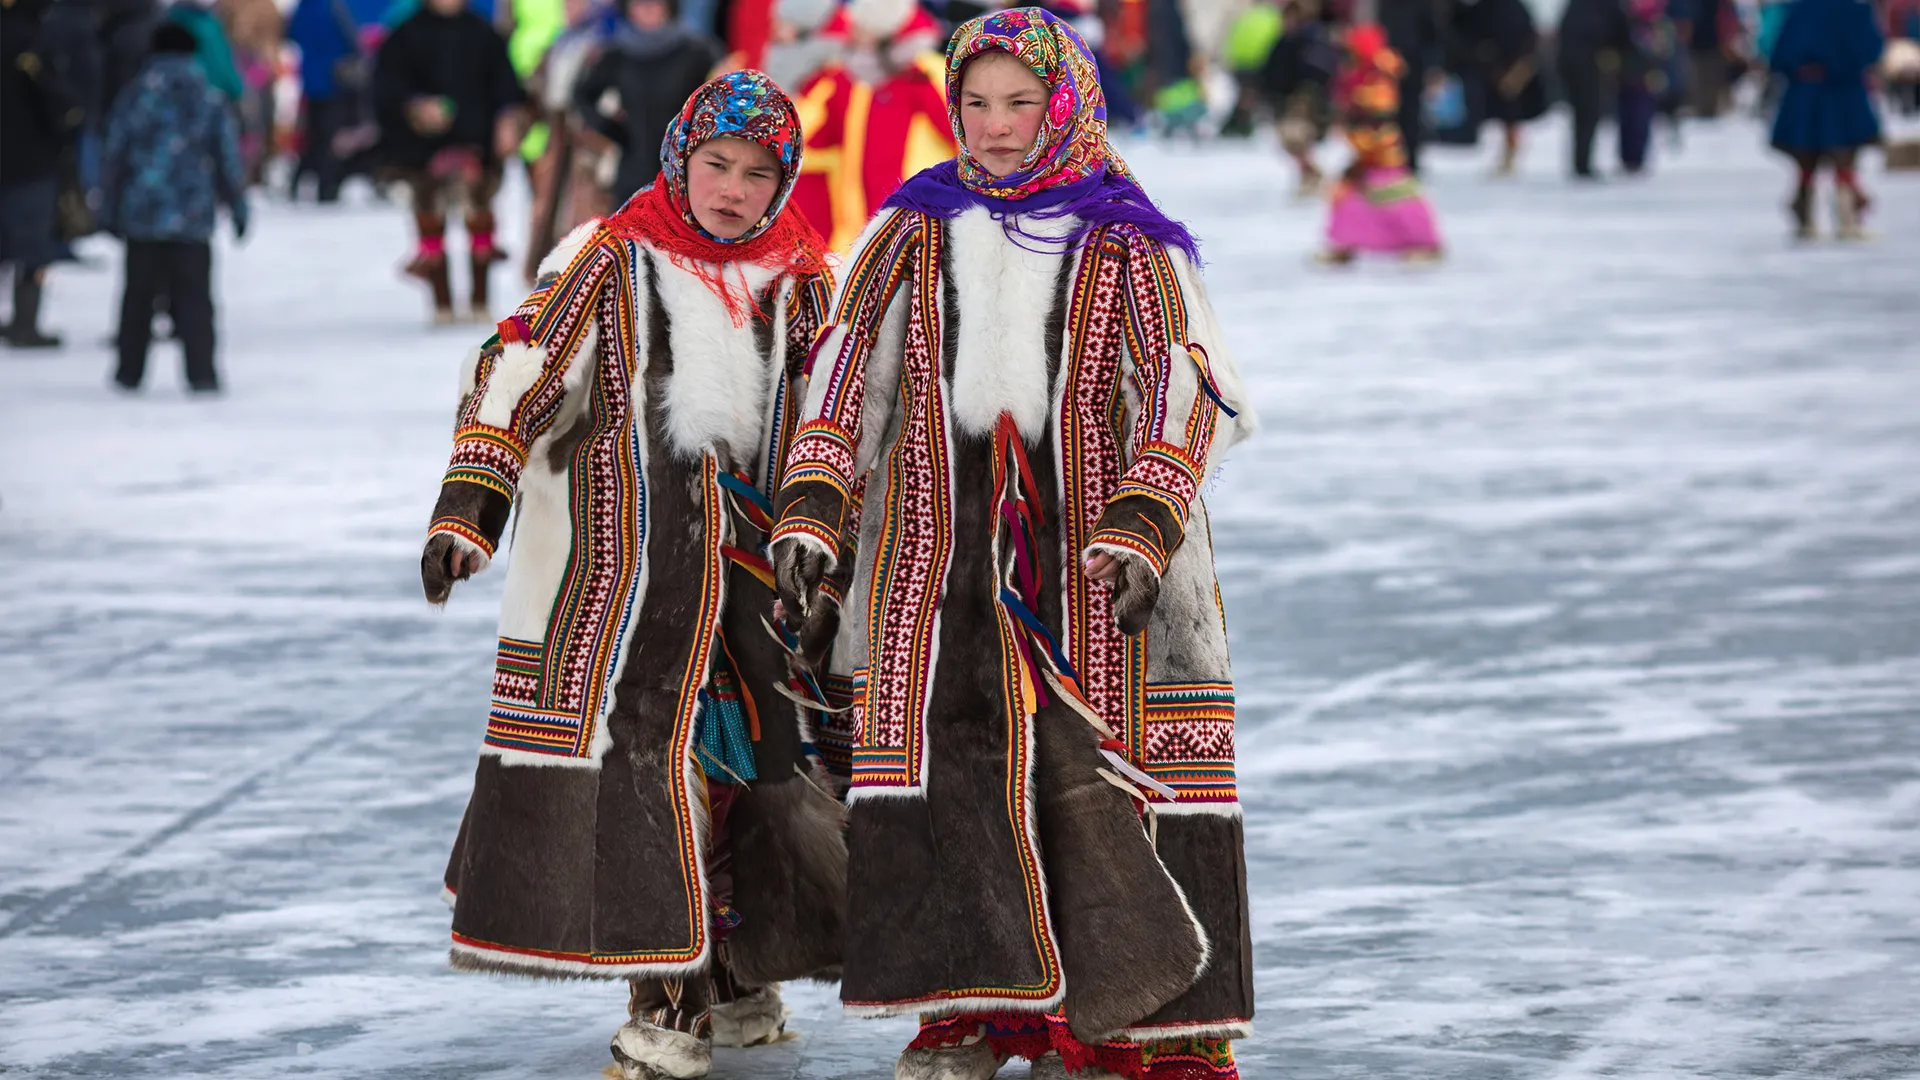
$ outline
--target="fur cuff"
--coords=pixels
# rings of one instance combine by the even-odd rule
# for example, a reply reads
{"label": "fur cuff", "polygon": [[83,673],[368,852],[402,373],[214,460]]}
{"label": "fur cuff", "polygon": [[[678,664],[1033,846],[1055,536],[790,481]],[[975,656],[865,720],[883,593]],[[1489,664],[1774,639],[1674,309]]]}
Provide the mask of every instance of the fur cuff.
{"label": "fur cuff", "polygon": [[752,993],[731,1002],[716,1004],[711,1009],[712,1038],[715,1046],[743,1048],[774,1043],[782,1040],[790,1012],[782,1003],[777,984],[759,988]]}
{"label": "fur cuff", "polygon": [[636,1018],[628,1021],[615,1033],[610,1049],[624,1076],[649,1080],[662,1076],[680,1080],[696,1080],[710,1073],[712,1061],[711,1045],[689,1034],[660,1027]]}
{"label": "fur cuff", "polygon": [[1184,524],[1165,500],[1137,493],[1117,496],[1107,503],[1087,544],[1087,551],[1099,550],[1114,554],[1127,553],[1141,558],[1157,577],[1163,574],[1173,553],[1184,537]]}
{"label": "fur cuff", "polygon": [[471,560],[478,560],[472,567],[468,575],[476,575],[489,567],[493,551],[490,546],[485,545],[485,538],[475,532],[464,522],[456,518],[446,518],[435,522],[429,530],[429,539],[438,535],[449,536],[456,549],[466,552]]}

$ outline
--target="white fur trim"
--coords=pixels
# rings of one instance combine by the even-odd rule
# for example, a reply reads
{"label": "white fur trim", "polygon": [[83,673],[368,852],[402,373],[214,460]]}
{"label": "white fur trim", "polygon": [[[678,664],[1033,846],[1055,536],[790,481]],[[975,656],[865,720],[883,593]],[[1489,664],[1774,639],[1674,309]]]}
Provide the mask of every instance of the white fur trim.
{"label": "white fur trim", "polygon": [[456,549],[466,553],[470,559],[477,560],[477,564],[471,569],[469,577],[485,571],[490,564],[491,558],[484,550],[463,535],[446,529],[432,530],[431,535],[442,535],[450,537]]}
{"label": "white fur trim", "polygon": [[926,799],[926,792],[924,786],[873,785],[869,786],[853,785],[849,789],[845,798],[848,804],[881,799]]}
{"label": "white fur trim", "polygon": [[602,222],[600,218],[592,218],[577,226],[557,243],[555,247],[540,261],[536,270],[536,277],[543,277],[564,272],[584,248]]}
{"label": "white fur trim", "polygon": [[[780,547],[787,544],[795,544],[823,555],[827,560],[827,569],[830,573],[838,564],[835,551],[821,538],[811,533],[795,533],[781,537],[773,546],[777,557]],[[776,557],[775,566],[779,563]]]}
{"label": "white fur trim", "polygon": [[[1201,277],[1183,253],[1176,248],[1168,248],[1167,252],[1186,301],[1189,334],[1206,349],[1215,384],[1225,402],[1237,412],[1236,418],[1219,415],[1214,441],[1207,465],[1209,474],[1227,450],[1257,433],[1259,423],[1237,362],[1217,319]],[[1175,355],[1176,362],[1192,363],[1186,356]]]}
{"label": "white fur trim", "polygon": [[[638,1019],[632,1019],[617,1030],[612,1040],[612,1050],[654,1071],[679,1080],[694,1080],[709,1074],[712,1063],[711,1045],[693,1035],[660,1027]],[[646,1076],[646,1071],[626,1074]]]}
{"label": "white fur trim", "polygon": [[1088,554],[1101,553],[1110,555],[1125,561],[1135,562],[1150,572],[1154,569],[1142,555],[1131,549],[1107,543],[1102,542],[1088,545],[1083,556]]}
{"label": "white fur trim", "polygon": [[843,1014],[855,1019],[879,1019],[900,1016],[939,1017],[963,1013],[1006,1012],[1043,1014],[1053,1011],[1064,1000],[1064,980],[1059,991],[1045,1000],[1005,998],[987,995],[875,1004],[842,1004]]}
{"label": "white fur trim", "polygon": [[[758,349],[752,316],[736,326],[724,303],[707,284],[662,253],[653,252],[654,283],[671,318],[671,339],[675,364],[665,385],[661,413],[664,417],[666,440],[684,460],[697,460],[702,453],[713,453],[725,463],[755,465],[764,445],[765,423],[775,376],[780,372],[779,355],[763,357]],[[777,272],[752,264],[732,264],[720,272],[741,280],[755,296],[765,292]]]}
{"label": "white fur trim", "polygon": [[1241,1039],[1252,1037],[1253,1026],[1250,1020],[1232,1023],[1222,1023],[1212,1022],[1124,1028],[1118,1033],[1119,1037],[1134,1041],[1145,1041],[1192,1038]]}
{"label": "white fur trim", "polygon": [[443,884],[439,894],[439,899],[451,910],[455,908],[457,903],[457,895]]}
{"label": "white fur trim", "polygon": [[502,748],[483,741],[479,755],[498,758],[503,766],[526,767],[569,768],[597,770],[601,766],[598,756],[578,757],[564,753],[544,753],[512,748]]}
{"label": "white fur trim", "polygon": [[463,403],[477,386],[477,369],[483,350],[477,346],[467,352],[463,358],[458,372],[459,386],[459,398]]}
{"label": "white fur trim", "polygon": [[[1036,443],[1048,429],[1050,394],[1046,346],[1059,272],[1066,255],[1032,251],[1008,239],[1003,224],[984,208],[970,208],[947,225],[952,256],[951,273],[961,315],[957,325],[955,362],[949,397],[949,413],[958,429],[973,434],[991,434],[1003,413],[1010,413],[1027,442]],[[1020,227],[1037,235],[1062,235],[1077,223],[1072,218],[1055,221],[1023,221]]]}
{"label": "white fur trim", "polygon": [[778,984],[770,984],[734,1001],[716,1004],[711,1008],[712,1038],[715,1046],[742,1048],[770,1044],[781,1040],[790,1011],[785,1007],[780,996]]}
{"label": "white fur trim", "polygon": [[450,954],[470,961],[464,966],[500,973],[544,978],[621,979],[636,977],[664,977],[695,974],[707,970],[709,957],[704,953],[692,962],[612,964],[564,960],[485,948],[455,941],[450,946]]}
{"label": "white fur trim", "polygon": [[1231,803],[1221,802],[1182,802],[1168,803],[1156,802],[1152,804],[1156,814],[1163,816],[1213,816],[1230,819],[1242,819],[1244,815],[1241,804],[1236,801]]}

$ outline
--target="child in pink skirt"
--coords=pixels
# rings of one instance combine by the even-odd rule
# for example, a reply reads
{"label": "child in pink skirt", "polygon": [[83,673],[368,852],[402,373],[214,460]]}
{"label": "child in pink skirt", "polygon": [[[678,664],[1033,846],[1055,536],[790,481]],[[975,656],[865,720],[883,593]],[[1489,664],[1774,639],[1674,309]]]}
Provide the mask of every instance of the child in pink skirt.
{"label": "child in pink skirt", "polygon": [[1335,98],[1355,158],[1332,193],[1326,246],[1319,259],[1336,265],[1350,262],[1361,252],[1381,252],[1413,261],[1433,261],[1441,256],[1442,244],[1431,209],[1407,165],[1397,121],[1402,60],[1387,46],[1383,30],[1375,23],[1356,24],[1346,35],[1348,62],[1335,84]]}

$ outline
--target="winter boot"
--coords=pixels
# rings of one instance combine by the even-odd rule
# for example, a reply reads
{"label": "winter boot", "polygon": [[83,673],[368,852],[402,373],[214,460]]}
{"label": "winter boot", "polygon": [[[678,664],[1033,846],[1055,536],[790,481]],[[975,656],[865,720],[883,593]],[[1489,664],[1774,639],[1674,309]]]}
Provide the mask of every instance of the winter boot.
{"label": "winter boot", "polygon": [[5,327],[5,339],[12,347],[22,349],[52,349],[61,347],[61,338],[41,332],[38,323],[39,313],[43,296],[43,284],[39,272],[22,272],[16,269],[12,291],[14,307],[12,321]]}
{"label": "winter boot", "polygon": [[1836,238],[1845,241],[1859,241],[1869,238],[1863,226],[1863,216],[1870,202],[1856,185],[1842,183],[1837,187],[1835,198]]}
{"label": "winter boot", "polygon": [[489,286],[490,269],[495,263],[506,261],[508,254],[496,245],[494,236],[495,222],[492,212],[480,211],[468,215],[466,221],[471,247],[470,260],[472,287],[469,314],[473,321],[480,323],[493,323],[489,305]]}
{"label": "winter boot", "polygon": [[1795,225],[1794,235],[1797,239],[1806,240],[1816,239],[1817,234],[1813,218],[1813,202],[1814,194],[1811,185],[1802,185],[1797,188],[1794,196],[1789,205],[1789,209]]}
{"label": "winter boot", "polygon": [[659,1026],[637,1016],[623,1025],[612,1039],[610,1050],[624,1080],[694,1080],[707,1076],[711,1069],[712,1057],[711,1043],[694,1035]]}
{"label": "winter boot", "polygon": [[740,1048],[771,1044],[782,1040],[789,1011],[784,1007],[777,984],[758,988],[731,1001],[716,1003],[711,1008],[712,1037],[714,1045]]}
{"label": "winter boot", "polygon": [[905,1051],[895,1063],[895,1080],[990,1080],[1005,1061],[983,1040],[957,1047],[912,1049]]}
{"label": "winter boot", "polygon": [[443,324],[453,322],[453,304],[449,271],[445,252],[444,219],[436,214],[416,214],[416,223],[419,239],[415,253],[404,269],[407,274],[425,281],[430,287],[434,309],[434,322]]}

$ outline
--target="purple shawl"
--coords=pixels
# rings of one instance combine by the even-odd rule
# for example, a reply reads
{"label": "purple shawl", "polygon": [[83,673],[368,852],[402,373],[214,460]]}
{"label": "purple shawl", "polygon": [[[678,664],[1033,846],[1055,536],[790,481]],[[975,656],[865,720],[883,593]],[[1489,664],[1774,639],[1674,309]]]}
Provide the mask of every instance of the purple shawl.
{"label": "purple shawl", "polygon": [[[999,221],[1010,240],[1028,250],[1058,254],[1079,249],[1096,228],[1119,224],[1133,225],[1146,237],[1183,252],[1196,267],[1201,263],[1196,239],[1186,227],[1160,210],[1135,181],[1100,167],[1099,171],[1083,180],[1040,190],[1016,201],[983,194],[967,188],[959,178],[957,160],[949,160],[925,169],[907,180],[882,204],[882,209],[901,207],[947,221],[973,206],[985,207]],[[1066,237],[1038,235],[1020,227],[1021,218],[1042,221],[1072,216],[1080,222]]]}

